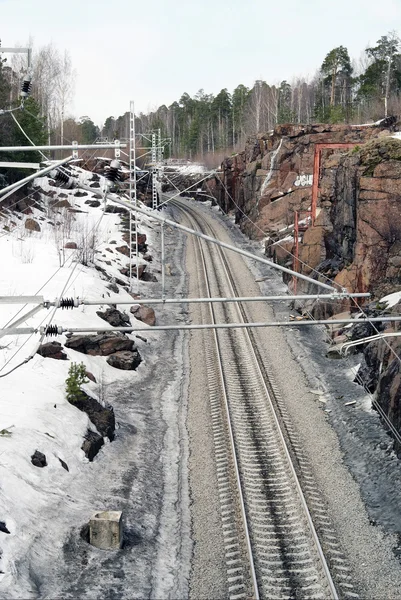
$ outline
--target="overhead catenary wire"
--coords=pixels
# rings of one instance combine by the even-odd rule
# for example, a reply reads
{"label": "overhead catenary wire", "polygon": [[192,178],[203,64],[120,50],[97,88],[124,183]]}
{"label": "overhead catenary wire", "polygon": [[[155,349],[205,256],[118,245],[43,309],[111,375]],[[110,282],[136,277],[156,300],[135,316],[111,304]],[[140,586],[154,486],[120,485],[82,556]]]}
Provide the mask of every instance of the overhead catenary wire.
{"label": "overhead catenary wire", "polygon": [[[30,138],[24,130],[18,121],[13,113],[11,113],[11,115],[16,124],[26,138],[30,143],[32,146],[36,146],[36,145]],[[38,151],[47,162],[48,158],[41,150],[38,150]]]}
{"label": "overhead catenary wire", "polygon": [[[266,232],[255,223],[238,205],[235,201],[222,180],[219,180],[221,184],[225,190],[227,194],[237,209],[250,223],[266,237]],[[305,267],[306,267],[317,275],[321,277],[323,273],[321,273],[300,259],[298,258],[298,262]],[[279,246],[282,250],[294,259],[296,258],[294,254],[278,242],[276,242],[275,245]],[[341,290],[341,286],[337,283],[324,276],[326,280],[330,282],[333,285],[338,286]]]}
{"label": "overhead catenary wire", "polygon": [[[392,432],[395,438],[401,443],[401,436],[371,392],[367,389],[357,371],[353,366],[351,369],[354,374],[354,378],[358,380],[360,384],[365,390],[369,394],[371,402],[378,412],[388,427]],[[248,221],[265,236],[266,234],[257,224],[253,222],[251,218],[239,207],[229,192],[223,181],[220,180],[223,187],[235,206]],[[364,321],[368,321],[372,326],[376,333],[380,333],[375,324],[369,318],[365,311],[360,307],[355,298],[353,301],[360,314],[364,316]],[[384,343],[396,359],[401,363],[401,359],[394,350],[386,339],[382,338]],[[321,275],[317,270],[302,261],[299,262],[319,275]],[[310,320],[316,321],[310,311],[305,311]],[[293,254],[278,243],[277,243],[285,252],[295,258]],[[327,330],[325,332],[326,338],[331,342],[330,336]],[[355,324],[357,324],[359,320],[355,319]],[[339,285],[334,282],[331,282],[335,285]]]}

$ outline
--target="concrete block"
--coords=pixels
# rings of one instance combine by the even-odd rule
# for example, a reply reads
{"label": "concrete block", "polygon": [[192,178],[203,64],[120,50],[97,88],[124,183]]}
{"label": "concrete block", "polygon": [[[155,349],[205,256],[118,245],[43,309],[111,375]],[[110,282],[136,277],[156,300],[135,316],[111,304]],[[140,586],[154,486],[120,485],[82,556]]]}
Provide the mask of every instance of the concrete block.
{"label": "concrete block", "polygon": [[102,511],[94,514],[89,523],[89,541],[91,545],[101,549],[117,549],[121,547],[123,538],[122,511]]}

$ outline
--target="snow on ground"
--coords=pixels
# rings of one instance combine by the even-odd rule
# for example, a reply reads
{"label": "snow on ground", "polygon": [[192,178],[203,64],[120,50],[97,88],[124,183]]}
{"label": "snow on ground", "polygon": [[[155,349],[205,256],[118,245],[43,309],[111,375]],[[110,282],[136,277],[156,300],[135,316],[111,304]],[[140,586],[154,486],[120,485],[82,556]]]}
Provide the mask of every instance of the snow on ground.
{"label": "snow on ground", "polygon": [[[11,335],[0,337],[0,520],[5,523],[10,535],[0,532],[0,578],[5,589],[12,590],[17,570],[15,565],[22,560],[30,538],[35,535],[38,515],[45,519],[48,505],[56,500],[61,501],[68,493],[75,478],[84,476],[88,461],[80,448],[87,429],[95,429],[86,415],[73,407],[65,400],[65,381],[71,362],[83,362],[99,383],[88,383],[85,390],[96,398],[101,386],[132,380],[140,376],[135,372],[117,370],[107,364],[105,357],[89,356],[67,349],[68,361],[44,358],[36,354],[40,335],[36,333],[29,335]],[[91,207],[85,202],[96,200],[98,188],[81,197],[76,197],[77,190],[58,189],[59,196],[66,196],[76,211],[67,232],[64,225],[51,225],[63,217],[49,207],[49,198],[45,196],[46,212],[36,209],[29,215],[10,213],[0,220],[0,252],[2,259],[0,296],[39,295],[51,301],[59,297],[78,297],[90,300],[116,298],[135,302],[121,286],[118,295],[108,290],[109,281],[102,278],[102,273],[79,262],[79,250],[60,249],[66,241],[75,241],[79,245],[85,238],[89,257],[112,276],[128,281],[117,269],[126,266],[129,259],[114,249],[123,244],[119,215],[103,213],[102,206]],[[96,311],[108,308],[105,306],[85,306],[72,310],[56,310],[52,323],[64,327],[84,327],[107,328],[109,324],[96,315]],[[33,309],[33,305],[0,303],[0,329]],[[25,320],[19,327],[37,327],[48,324],[54,310],[42,308],[37,314]],[[31,464],[31,456],[36,449],[46,455],[48,467],[40,469]],[[148,235],[148,244],[155,228],[146,217],[140,217],[139,231]],[[81,182],[91,185],[92,174],[74,166],[73,172]],[[33,218],[40,224],[41,232],[29,231],[25,228],[26,218]],[[35,180],[45,192],[55,192],[46,177]],[[132,327],[147,327],[131,316]],[[129,314],[130,305],[120,305],[116,307]],[[68,464],[69,473],[62,468],[59,458]],[[32,361],[15,368],[32,354]],[[64,344],[66,336],[61,334],[56,340]],[[150,284],[141,283],[141,289]],[[150,331],[146,338],[153,339]]]}
{"label": "snow on ground", "polygon": [[194,163],[184,165],[168,165],[168,171],[175,170],[179,174],[183,176],[200,175],[206,174],[209,170],[203,165],[196,164]]}

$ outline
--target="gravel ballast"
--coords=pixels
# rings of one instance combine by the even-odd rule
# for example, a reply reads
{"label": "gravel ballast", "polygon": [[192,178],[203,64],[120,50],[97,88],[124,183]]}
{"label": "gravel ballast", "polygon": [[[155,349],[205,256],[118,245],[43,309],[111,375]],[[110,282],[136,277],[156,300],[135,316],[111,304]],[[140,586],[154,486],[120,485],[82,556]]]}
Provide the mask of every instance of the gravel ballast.
{"label": "gravel ballast", "polygon": [[[375,412],[366,409],[366,393],[353,382],[348,372],[353,362],[332,361],[324,356],[327,349],[324,329],[311,326],[300,331],[296,329],[263,328],[254,330],[263,348],[264,355],[271,365],[275,376],[275,381],[285,401],[289,415],[311,465],[316,482],[322,495],[352,575],[354,586],[361,598],[375,600],[399,598],[401,586],[401,568],[396,554],[399,543],[398,535],[400,520],[397,500],[400,496],[400,462],[389,449],[389,440]],[[237,276],[237,283],[242,295],[253,295],[285,293],[286,289],[279,274],[269,267],[247,260],[247,269],[240,255],[226,253]],[[276,304],[252,303],[249,309],[252,321],[288,320],[289,312],[288,303]],[[258,245],[247,240],[229,220],[223,217],[219,231],[219,239],[242,247],[263,256]],[[196,450],[191,445],[192,465],[201,474],[201,467],[194,465]],[[357,405],[345,406],[346,402],[357,399]],[[254,280],[262,277],[267,279],[260,285]],[[210,209],[199,207],[203,211],[210,216]],[[321,390],[321,395],[312,392]]]}

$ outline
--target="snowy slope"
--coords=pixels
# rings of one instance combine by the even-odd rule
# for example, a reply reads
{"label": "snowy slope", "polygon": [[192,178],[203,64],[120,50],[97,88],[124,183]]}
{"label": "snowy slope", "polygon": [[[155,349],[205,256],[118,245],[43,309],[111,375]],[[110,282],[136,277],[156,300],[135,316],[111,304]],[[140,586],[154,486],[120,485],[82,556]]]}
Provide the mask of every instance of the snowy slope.
{"label": "snowy slope", "polygon": [[[108,365],[105,357],[89,356],[67,349],[68,361],[55,360],[35,354],[33,359],[13,371],[15,367],[36,351],[40,334],[0,337],[0,517],[11,534],[0,532],[0,548],[2,552],[0,563],[2,586],[12,590],[16,571],[16,563],[22,560],[29,540],[37,532],[39,516],[47,513],[50,505],[63,501],[75,480],[84,480],[88,461],[80,448],[87,428],[94,429],[87,416],[70,405],[65,398],[65,381],[71,361],[83,363],[98,381],[85,386],[89,394],[98,397],[101,386],[140,378],[140,372],[117,370]],[[51,301],[58,297],[78,297],[91,300],[118,297],[106,287],[110,284],[91,266],[85,266],[77,262],[77,250],[65,250],[65,264],[60,268],[58,247],[60,242],[50,221],[58,217],[48,209],[43,212],[33,208],[33,215],[8,214],[0,220],[0,253],[2,260],[0,283],[0,296],[39,295]],[[91,208],[84,201],[95,199],[97,190],[81,197],[74,196],[78,190],[60,190],[77,211],[68,238],[79,243],[83,235],[89,237],[96,231],[96,247],[95,262],[113,276],[129,281],[117,270],[129,261],[114,248],[123,244],[119,215],[103,213],[102,206]],[[103,306],[83,306],[72,311],[57,309],[52,322],[65,327],[108,327],[107,323],[95,314]],[[33,305],[0,304],[0,329],[32,309]],[[49,323],[54,309],[43,309],[18,327],[35,327]],[[41,469],[32,465],[31,456],[36,449],[46,455],[48,466]],[[143,216],[138,230],[147,234],[147,242],[151,244],[154,226]],[[90,185],[92,175],[74,166],[73,171],[80,181]],[[26,218],[33,218],[40,224],[41,232],[25,230]],[[44,192],[55,190],[46,177],[36,181]],[[135,301],[120,285],[118,299]],[[144,324],[131,317],[132,325],[143,328]],[[130,305],[116,306],[129,314]],[[133,335],[140,351],[142,341]],[[59,458],[68,465],[68,472],[62,467]],[[63,335],[56,338],[61,344],[67,339]],[[151,270],[159,267],[154,259]],[[48,204],[49,197],[43,196],[44,204]],[[150,284],[141,283],[141,289]],[[136,289],[135,280],[132,289]]]}

